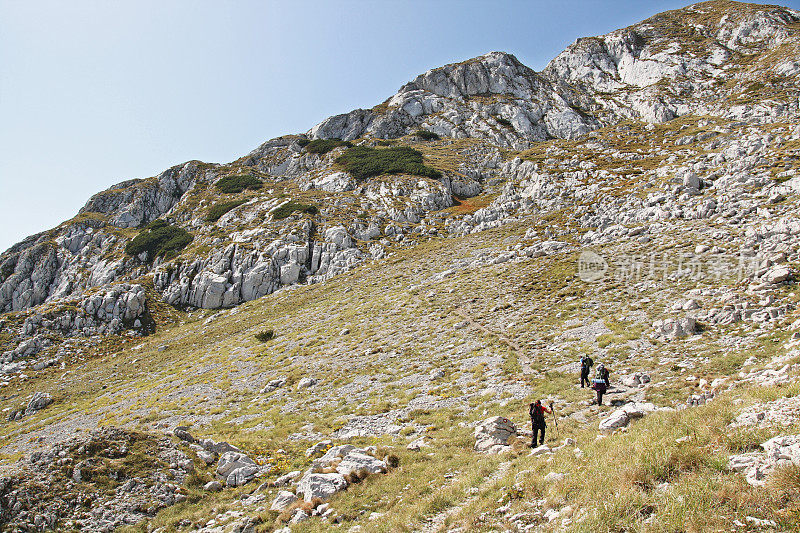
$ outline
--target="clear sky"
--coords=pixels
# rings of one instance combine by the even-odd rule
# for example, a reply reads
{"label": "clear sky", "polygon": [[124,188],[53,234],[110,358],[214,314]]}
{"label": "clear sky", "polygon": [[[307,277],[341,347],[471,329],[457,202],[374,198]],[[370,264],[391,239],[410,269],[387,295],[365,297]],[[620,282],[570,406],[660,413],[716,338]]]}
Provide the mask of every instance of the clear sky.
{"label": "clear sky", "polygon": [[[537,71],[577,37],[602,34],[692,2],[671,0],[540,0],[536,1],[470,0],[211,1],[207,0],[0,0],[0,251],[31,234],[46,230],[75,215],[91,195],[125,179],[152,176],[175,164],[193,159],[226,163],[244,155],[264,141],[283,134],[303,132],[330,115],[380,103],[406,82],[428,69],[500,49],[511,53]],[[782,4],[800,9],[800,0],[790,0]]]}

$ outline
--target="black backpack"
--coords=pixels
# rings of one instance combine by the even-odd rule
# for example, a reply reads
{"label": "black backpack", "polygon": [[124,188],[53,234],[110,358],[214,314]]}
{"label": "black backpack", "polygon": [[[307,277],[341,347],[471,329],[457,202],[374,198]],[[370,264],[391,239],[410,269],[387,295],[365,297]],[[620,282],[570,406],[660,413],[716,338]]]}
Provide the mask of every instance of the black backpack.
{"label": "black backpack", "polygon": [[587,369],[592,367],[593,365],[593,361],[590,356],[585,356],[582,361],[582,367]]}
{"label": "black backpack", "polygon": [[544,423],[544,414],[541,408],[537,407],[535,403],[531,403],[530,406],[529,411],[531,418],[535,423],[540,424]]}

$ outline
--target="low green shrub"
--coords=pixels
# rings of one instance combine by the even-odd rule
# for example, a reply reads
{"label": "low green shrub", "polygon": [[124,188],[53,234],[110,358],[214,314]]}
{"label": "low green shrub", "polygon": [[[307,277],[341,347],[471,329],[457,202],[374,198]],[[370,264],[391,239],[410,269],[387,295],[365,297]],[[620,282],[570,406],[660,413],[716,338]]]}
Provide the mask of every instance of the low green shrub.
{"label": "low green shrub", "polygon": [[269,341],[273,339],[275,335],[273,329],[267,329],[255,334],[255,338],[260,342],[264,343]]}
{"label": "low green shrub", "polygon": [[413,135],[425,141],[439,140],[440,136],[433,132],[422,129],[418,129]]}
{"label": "low green shrub", "polygon": [[306,146],[311,142],[310,140],[305,138],[301,138],[296,141],[298,145],[302,148]]}
{"label": "low green shrub", "polygon": [[215,204],[209,208],[205,218],[206,221],[211,223],[215,222],[225,214],[235,208],[247,202],[244,199],[227,202],[223,202]]}
{"label": "low green shrub", "polygon": [[318,213],[318,208],[314,205],[298,203],[300,202],[289,201],[289,202],[275,209],[271,212],[273,220],[280,220],[286,218],[295,212],[299,212],[314,215]]}
{"label": "low green shrub", "polygon": [[338,139],[315,139],[315,140],[308,142],[305,146],[306,151],[310,153],[325,154],[338,147],[349,147],[353,145],[349,142]]}
{"label": "low green shrub", "polygon": [[151,261],[155,258],[161,256],[168,258],[176,255],[193,240],[193,236],[182,228],[170,225],[164,220],[159,219],[154,221],[144,228],[136,237],[126,244],[125,251],[127,255],[137,256],[143,252],[147,252],[147,261]]}
{"label": "low green shrub", "polygon": [[378,149],[362,146],[350,147],[344,154],[337,158],[336,162],[342,165],[346,171],[358,179],[363,179],[384,174],[397,174],[404,173],[436,179],[442,177],[440,172],[423,164],[423,157],[420,152],[408,147],[395,147]]}
{"label": "low green shrub", "polygon": [[261,180],[250,174],[237,174],[223,177],[215,183],[215,187],[223,193],[239,193],[246,189],[256,190],[262,187],[263,183]]}

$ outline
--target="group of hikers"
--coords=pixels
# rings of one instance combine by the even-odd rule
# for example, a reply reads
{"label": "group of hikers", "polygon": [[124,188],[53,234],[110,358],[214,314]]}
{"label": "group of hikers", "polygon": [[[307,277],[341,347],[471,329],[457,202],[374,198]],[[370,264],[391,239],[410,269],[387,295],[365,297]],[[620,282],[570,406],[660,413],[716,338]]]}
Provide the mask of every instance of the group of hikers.
{"label": "group of hikers", "polygon": [[[581,388],[588,386],[596,392],[597,396],[597,404],[602,406],[602,398],[610,386],[609,377],[609,372],[602,363],[597,366],[595,378],[590,381],[589,377],[594,362],[590,356],[585,355],[580,358],[580,384]],[[538,441],[539,445],[543,445],[545,441],[545,432],[546,428],[545,413],[553,413],[553,402],[550,402],[549,408],[542,404],[540,400],[536,400],[535,403],[530,404],[529,411],[532,427],[532,438],[531,447],[535,447]]]}

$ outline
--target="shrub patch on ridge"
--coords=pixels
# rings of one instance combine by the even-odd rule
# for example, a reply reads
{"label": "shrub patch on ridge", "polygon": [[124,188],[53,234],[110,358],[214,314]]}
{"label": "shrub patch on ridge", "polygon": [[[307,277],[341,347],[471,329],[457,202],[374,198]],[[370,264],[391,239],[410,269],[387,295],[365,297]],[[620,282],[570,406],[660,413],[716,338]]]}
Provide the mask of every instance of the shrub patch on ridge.
{"label": "shrub patch on ridge", "polygon": [[161,256],[167,258],[175,256],[193,240],[193,236],[182,228],[170,225],[164,220],[159,219],[152,222],[141,231],[136,237],[126,244],[125,251],[127,255],[137,256],[143,252],[147,252],[146,261],[151,261],[155,258]]}
{"label": "shrub patch on ridge", "polygon": [[240,174],[238,175],[232,175],[223,177],[215,183],[215,187],[223,193],[239,193],[246,189],[256,190],[262,187],[263,183],[261,180],[249,174]]}
{"label": "shrub patch on ridge", "polygon": [[395,147],[378,149],[362,146],[357,146],[348,149],[344,154],[337,158],[336,162],[342,165],[346,171],[358,179],[363,179],[384,174],[399,174],[404,173],[436,179],[442,177],[440,172],[423,164],[423,157],[420,152],[408,147]]}

